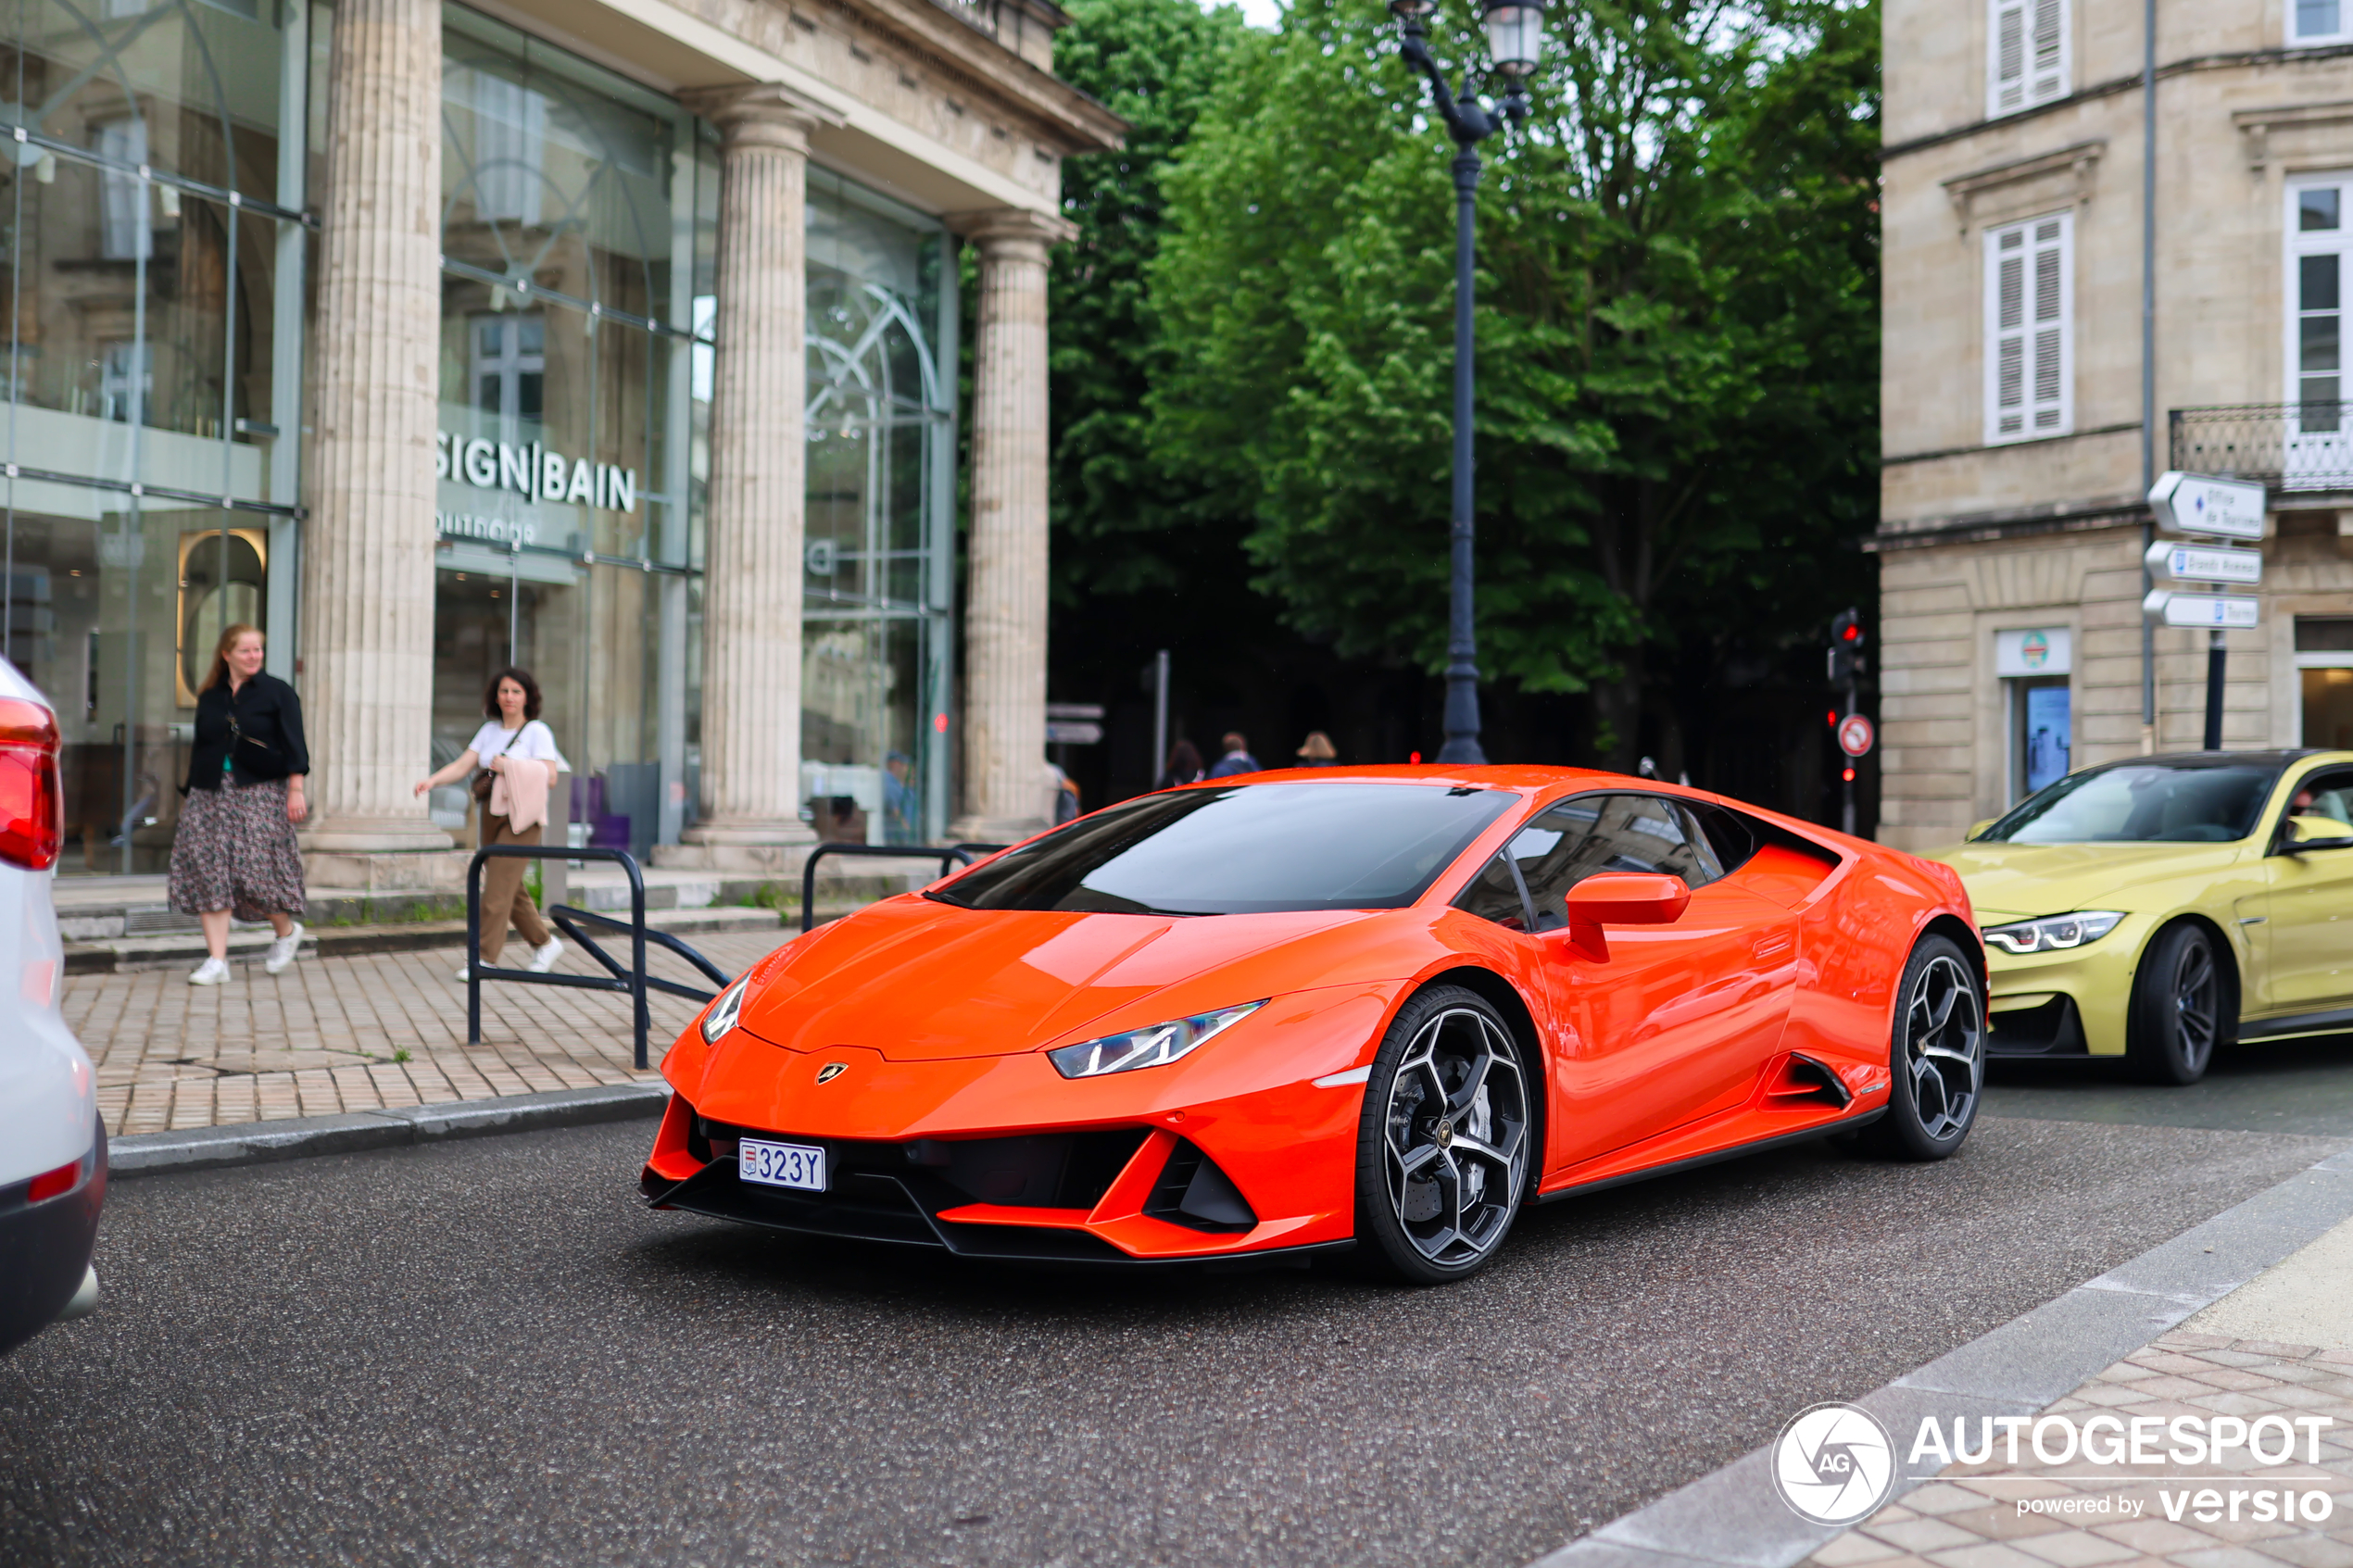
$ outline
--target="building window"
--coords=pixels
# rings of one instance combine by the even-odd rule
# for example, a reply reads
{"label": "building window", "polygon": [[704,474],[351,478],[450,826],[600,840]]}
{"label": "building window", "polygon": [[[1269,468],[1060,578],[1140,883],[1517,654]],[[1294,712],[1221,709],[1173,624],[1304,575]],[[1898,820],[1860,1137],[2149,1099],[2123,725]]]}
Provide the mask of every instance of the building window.
{"label": "building window", "polygon": [[2295,659],[2301,687],[2301,745],[2338,750],[2353,749],[2353,617],[2298,617],[2294,627]]}
{"label": "building window", "polygon": [[2347,194],[2351,181],[2341,175],[2291,182],[2287,189],[2284,329],[2286,400],[2295,407],[2286,434],[2284,467],[2289,487],[2335,482],[2345,466],[2343,359]]}
{"label": "building window", "polygon": [[2008,760],[2007,784],[2009,802],[2014,804],[2066,776],[2071,768],[2071,671],[2072,630],[2064,626],[1995,632],[1995,671],[2003,685]]}
{"label": "building window", "polygon": [[2072,214],[2061,213],[1985,232],[1985,441],[1994,444],[2067,433],[2072,426]]}
{"label": "building window", "polygon": [[2290,0],[2292,41],[2297,44],[2322,44],[2347,41],[2348,35],[2346,0]]}
{"label": "building window", "polygon": [[2070,91],[2066,0],[1990,0],[1988,73],[1988,115],[1994,118],[2063,97]]}

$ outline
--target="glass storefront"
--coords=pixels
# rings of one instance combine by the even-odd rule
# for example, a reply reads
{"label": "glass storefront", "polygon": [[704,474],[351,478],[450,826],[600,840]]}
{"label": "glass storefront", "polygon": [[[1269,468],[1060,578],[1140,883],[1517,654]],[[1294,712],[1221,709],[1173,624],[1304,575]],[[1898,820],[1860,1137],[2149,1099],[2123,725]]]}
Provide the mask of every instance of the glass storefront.
{"label": "glass storefront", "polygon": [[[316,234],[300,215],[321,167],[331,6],[291,0],[0,0],[0,157],[9,308],[0,647],[57,701],[67,734],[68,873],[155,872],[168,861],[195,697],[220,629],[240,621],[265,627],[272,672],[295,679],[305,277]],[[575,768],[568,806],[576,841],[647,852],[692,823],[698,780],[700,624],[718,190],[717,133],[672,101],[476,12],[445,6],[443,249],[433,754],[418,771],[452,759],[478,727],[489,672],[517,662],[540,679],[547,719]],[[956,306],[952,244],[941,225],[823,169],[809,169],[809,428],[801,795],[820,835],[893,843],[939,837],[948,821]],[[429,802],[437,822],[465,831],[472,801],[455,787]]]}
{"label": "glass storefront", "polygon": [[67,874],[159,871],[169,855],[195,697],[221,627],[243,620],[269,632],[271,669],[292,673],[296,486],[305,262],[303,90],[310,12],[283,0],[0,0],[0,214],[5,214],[7,364],[0,444],[6,454],[0,646],[57,704],[66,741]]}
{"label": "glass storefront", "polygon": [[[454,5],[445,9],[444,284],[434,761],[454,758],[476,728],[487,673],[509,660],[533,669],[547,694],[547,718],[575,765],[570,810],[577,841],[647,852],[692,822],[699,735],[699,613],[719,176],[714,134],[674,103]],[[887,842],[934,837],[947,822],[947,759],[931,719],[948,707],[953,385],[940,381],[942,330],[953,331],[952,270],[941,225],[814,167],[809,172],[809,461],[802,797],[821,835]],[[437,821],[455,829],[466,821],[464,791],[452,787],[433,802]]]}
{"label": "glass storefront", "polygon": [[948,814],[945,734],[935,719],[948,711],[952,544],[954,305],[952,253],[938,224],[814,167],[808,173],[808,462],[803,656],[803,792],[820,837],[879,843],[921,842],[944,835]]}
{"label": "glass storefront", "polygon": [[[694,121],[674,103],[472,11],[444,9],[443,281],[434,763],[455,758],[480,724],[488,674],[510,662],[532,670],[546,695],[545,717],[574,766],[569,816],[580,841],[637,853],[676,838],[692,796],[687,737],[692,569],[702,519],[692,370],[696,231],[714,203],[697,199],[716,168],[698,149]],[[461,785],[438,792],[431,806],[444,827],[465,827],[469,799]]]}

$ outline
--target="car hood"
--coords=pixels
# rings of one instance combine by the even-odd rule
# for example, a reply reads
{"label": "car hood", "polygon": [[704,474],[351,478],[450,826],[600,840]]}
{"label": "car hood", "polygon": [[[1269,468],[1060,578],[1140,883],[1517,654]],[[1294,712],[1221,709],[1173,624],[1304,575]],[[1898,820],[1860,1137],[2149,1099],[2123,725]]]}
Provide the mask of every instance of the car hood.
{"label": "car hood", "polygon": [[[916,897],[886,900],[789,945],[758,972],[741,1015],[739,1027],[762,1040],[798,1051],[861,1045],[896,1061],[1014,1055],[1054,1043],[1108,1014],[1173,987],[1168,1017],[1226,1006],[1321,983],[1353,946],[1346,934],[1382,914],[1353,911],[1174,917],[1076,912],[973,910]],[[1210,996],[1196,983],[1230,968],[1237,989]],[[1114,1020],[1115,1027],[1139,1027],[1161,1021],[1158,1015]]]}
{"label": "car hood", "polygon": [[2209,874],[2235,861],[2244,850],[2240,844],[1971,844],[1937,851],[1926,857],[1952,866],[1961,875],[1981,925],[2100,907],[2131,904],[2121,897],[2131,887],[2181,876]]}

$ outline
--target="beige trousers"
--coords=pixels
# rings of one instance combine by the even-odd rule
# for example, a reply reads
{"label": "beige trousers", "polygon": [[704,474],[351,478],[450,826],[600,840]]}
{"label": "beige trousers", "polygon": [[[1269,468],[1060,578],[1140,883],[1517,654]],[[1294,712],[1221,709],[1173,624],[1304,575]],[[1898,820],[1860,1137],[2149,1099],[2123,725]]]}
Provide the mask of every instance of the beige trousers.
{"label": "beige trousers", "polygon": [[[490,859],[484,868],[480,942],[481,959],[485,965],[497,965],[506,940],[510,920],[531,947],[544,946],[551,934],[523,885],[528,859],[504,857]],[[484,809],[482,846],[541,844],[544,823],[519,834],[511,828],[506,816],[490,813]]]}

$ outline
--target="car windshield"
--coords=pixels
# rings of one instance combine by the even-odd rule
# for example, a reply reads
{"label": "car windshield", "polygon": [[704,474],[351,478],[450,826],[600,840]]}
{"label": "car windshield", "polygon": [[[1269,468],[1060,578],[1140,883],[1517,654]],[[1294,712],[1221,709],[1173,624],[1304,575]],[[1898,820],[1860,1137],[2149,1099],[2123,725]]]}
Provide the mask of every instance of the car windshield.
{"label": "car windshield", "polygon": [[1983,832],[1978,841],[2036,844],[2102,842],[2227,842],[2251,834],[2283,764],[2271,761],[2232,763],[2173,763],[2155,760],[2130,762],[2073,774],[2047,786]]}
{"label": "car windshield", "polygon": [[1432,785],[1335,781],[1188,789],[1149,796],[1099,811],[973,870],[927,896],[941,901],[978,909],[1072,910],[1182,915],[1401,908],[1413,902],[1517,797],[1509,791]]}

